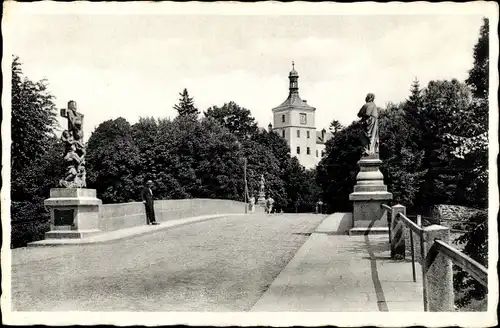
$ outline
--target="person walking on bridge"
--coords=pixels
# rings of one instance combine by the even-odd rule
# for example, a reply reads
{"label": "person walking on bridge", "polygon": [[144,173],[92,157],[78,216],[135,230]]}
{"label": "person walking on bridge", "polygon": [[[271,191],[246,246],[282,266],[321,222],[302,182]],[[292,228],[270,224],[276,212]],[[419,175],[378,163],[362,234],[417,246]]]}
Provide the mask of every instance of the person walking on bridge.
{"label": "person walking on bridge", "polygon": [[265,205],[267,214],[271,214],[273,210],[274,200],[268,193]]}
{"label": "person walking on bridge", "polygon": [[146,186],[142,189],[141,193],[141,197],[144,205],[145,205],[146,217],[146,221],[147,225],[151,224],[152,225],[156,225],[158,224],[155,219],[154,207],[154,203],[152,191],[153,181],[149,180],[146,182]]}
{"label": "person walking on bridge", "polygon": [[255,194],[252,193],[250,196],[249,201],[249,209],[250,213],[253,213],[255,210],[256,199],[255,198]]}

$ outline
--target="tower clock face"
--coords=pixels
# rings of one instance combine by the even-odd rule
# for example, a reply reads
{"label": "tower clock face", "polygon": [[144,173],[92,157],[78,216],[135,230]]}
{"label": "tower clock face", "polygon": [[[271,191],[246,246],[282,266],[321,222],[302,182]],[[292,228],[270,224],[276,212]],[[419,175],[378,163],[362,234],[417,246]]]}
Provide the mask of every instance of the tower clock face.
{"label": "tower clock face", "polygon": [[300,116],[300,124],[307,124],[306,115],[307,114],[301,113]]}

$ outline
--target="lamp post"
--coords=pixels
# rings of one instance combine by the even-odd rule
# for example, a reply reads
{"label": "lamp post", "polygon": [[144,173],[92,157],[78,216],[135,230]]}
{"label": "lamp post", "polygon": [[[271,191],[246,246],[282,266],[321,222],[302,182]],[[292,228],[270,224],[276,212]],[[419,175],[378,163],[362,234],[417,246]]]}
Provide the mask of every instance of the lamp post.
{"label": "lamp post", "polygon": [[244,157],[244,189],[245,196],[244,194],[245,204],[245,214],[249,213],[248,212],[248,194],[247,175],[247,159],[248,158]]}
{"label": "lamp post", "polygon": [[[244,155],[243,157],[244,165],[243,169],[244,177],[243,175],[244,181],[244,196],[245,210],[245,214],[248,214],[248,194],[247,175],[247,159]],[[240,151],[242,150],[242,146],[240,142],[238,141],[236,141],[237,146]]]}

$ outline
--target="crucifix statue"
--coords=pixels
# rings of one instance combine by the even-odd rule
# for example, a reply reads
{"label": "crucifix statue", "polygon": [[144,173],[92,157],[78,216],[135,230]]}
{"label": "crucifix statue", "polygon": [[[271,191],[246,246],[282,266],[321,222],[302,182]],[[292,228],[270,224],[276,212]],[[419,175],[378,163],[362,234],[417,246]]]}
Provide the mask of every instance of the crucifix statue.
{"label": "crucifix statue", "polygon": [[86,183],[85,179],[86,175],[85,168],[85,146],[83,142],[83,121],[84,115],[78,112],[76,102],[72,100],[68,102],[68,109],[64,108],[60,110],[60,115],[68,120],[68,129],[62,132],[61,140],[65,143],[65,154],[64,159],[67,166],[67,174],[59,183],[61,187],[72,188],[79,188],[86,187]]}

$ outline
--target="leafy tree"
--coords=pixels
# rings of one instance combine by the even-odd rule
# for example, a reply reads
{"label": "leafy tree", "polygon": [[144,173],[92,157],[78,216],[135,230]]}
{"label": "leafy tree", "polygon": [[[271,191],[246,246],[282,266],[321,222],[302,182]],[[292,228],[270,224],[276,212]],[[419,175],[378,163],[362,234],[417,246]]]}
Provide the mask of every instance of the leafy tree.
{"label": "leafy tree", "polygon": [[145,180],[150,179],[147,175],[153,175],[158,172],[155,160],[156,157],[158,140],[160,134],[158,121],[152,117],[146,117],[148,118],[141,117],[138,122],[131,127],[132,136],[134,143],[137,147],[140,154],[141,179]]}
{"label": "leafy tree", "polygon": [[419,149],[424,151],[423,167],[427,169],[422,187],[419,192],[416,201],[422,211],[434,204],[449,204],[458,202],[457,195],[460,191],[459,183],[466,168],[460,165],[451,154],[453,145],[446,141],[448,135],[459,135],[463,133],[463,128],[466,124],[470,113],[471,95],[466,85],[454,79],[450,81],[430,81],[427,87],[422,92],[422,105],[418,110],[418,129],[422,135],[419,141]]}
{"label": "leafy tree", "polygon": [[359,122],[352,122],[354,123],[339,132],[326,142],[326,153],[316,168],[317,173],[316,180],[318,185],[321,189],[322,199],[331,211],[348,212],[352,210],[349,200],[349,194],[353,191],[353,187],[356,183],[356,178],[358,171],[357,163],[361,157],[363,151],[360,141],[363,129]]}
{"label": "leafy tree", "polygon": [[114,120],[109,120],[100,124],[92,134],[88,142],[86,159],[88,168],[87,173],[88,184],[90,188],[95,188],[99,196],[103,202],[108,203],[130,202],[136,200],[140,187],[143,183],[140,178],[139,172],[140,168],[140,156],[138,147],[135,144],[132,137],[132,130],[130,125],[125,119],[120,117]]}
{"label": "leafy tree", "polygon": [[329,128],[331,133],[334,134],[335,134],[339,131],[343,129],[345,127],[337,120],[333,120],[330,124],[330,128]]}
{"label": "leafy tree", "polygon": [[199,111],[194,105],[193,98],[188,96],[190,95],[189,94],[186,88],[185,88],[182,93],[178,93],[181,97],[179,100],[179,104],[174,105],[174,109],[178,112],[179,116],[183,116],[187,115],[198,116],[199,112]]}
{"label": "leafy tree", "polygon": [[62,174],[62,164],[63,147],[52,131],[57,125],[55,118],[55,106],[53,102],[53,96],[49,93],[46,80],[34,82],[23,75],[20,61],[18,57],[13,57],[12,66],[12,87],[11,102],[12,108],[11,135],[12,139],[11,152],[11,220],[12,226],[11,247],[19,247],[24,246],[29,242],[42,239],[45,232],[49,230],[48,214],[43,205],[43,200],[48,198],[50,188],[55,187]]}
{"label": "leafy tree", "polygon": [[285,139],[284,139],[275,132],[269,132],[263,129],[262,130],[254,134],[251,139],[255,142],[269,149],[274,156],[280,164],[281,172],[282,174],[284,168],[287,164],[291,157],[290,153],[290,149]]}
{"label": "leafy tree", "polygon": [[[459,113],[466,118],[460,134],[446,134],[447,140],[454,148],[451,153],[465,169],[461,182],[464,202],[468,205],[485,209],[485,210],[469,220],[476,224],[469,226],[468,232],[458,238],[456,242],[464,245],[463,251],[468,255],[483,265],[488,266],[488,217],[487,212],[488,192],[488,125],[489,103],[488,97],[489,67],[489,24],[488,19],[484,19],[478,42],[474,48],[474,66],[469,72],[469,76],[465,83],[472,89],[473,100],[469,110]],[[455,302],[462,307],[469,305],[474,300],[486,300],[487,290],[463,270],[457,267],[454,276],[454,286],[459,292]],[[487,303],[483,302],[481,306],[484,311]]]}
{"label": "leafy tree", "polygon": [[487,18],[483,18],[483,24],[480,30],[480,34],[479,39],[473,50],[474,62],[474,66],[469,72],[469,77],[465,80],[466,84],[470,86],[475,97],[486,99],[488,98],[489,84],[489,21]]}
{"label": "leafy tree", "polygon": [[315,182],[315,170],[307,170],[301,165],[296,157],[289,158],[288,164],[285,168],[285,190],[286,190],[289,202],[288,201],[287,211],[302,212],[314,212],[315,204],[318,200],[319,190]]}
{"label": "leafy tree", "polygon": [[160,132],[156,141],[155,155],[154,160],[156,167],[156,171],[166,176],[171,183],[175,183],[158,191],[157,194],[170,198],[188,198],[192,197],[238,199],[243,199],[243,185],[242,181],[243,173],[243,163],[240,159],[236,138],[223,127],[216,122],[207,120],[194,120],[187,117],[178,116],[174,121],[161,121],[159,127]]}
{"label": "leafy tree", "polygon": [[[481,264],[487,267],[488,265],[488,216],[486,211],[484,211],[471,218],[471,221],[475,223],[470,230],[455,240],[459,244],[464,245],[463,252]],[[470,304],[473,299],[477,300],[481,300],[485,298],[488,292],[486,288],[479,283],[466,272],[456,265],[454,268],[454,286],[459,292],[456,298],[457,306],[464,307]]]}
{"label": "leafy tree", "polygon": [[405,204],[409,210],[412,210],[413,205],[426,171],[422,166],[424,152],[418,149],[412,141],[415,135],[419,133],[410,123],[408,117],[409,113],[404,110],[405,104],[394,105],[390,104],[386,110],[381,112],[379,117],[380,135],[380,157],[382,160],[381,170],[384,175],[388,188],[393,195],[393,199],[394,203]]}
{"label": "leafy tree", "polygon": [[[263,130],[253,139],[247,139],[242,141],[242,148],[243,156],[247,158],[247,180],[250,193],[259,191],[261,175],[264,175],[266,192],[275,200],[277,209],[286,208],[288,201],[283,178],[283,162],[273,153],[273,149],[267,145],[271,142],[270,137],[274,140],[274,136]],[[268,144],[260,143],[259,140],[264,141],[267,139]]]}
{"label": "leafy tree", "polygon": [[11,198],[14,200],[31,200],[33,188],[37,188],[38,186],[26,180],[38,168],[39,164],[51,144],[50,140],[55,137],[53,130],[57,125],[55,117],[55,105],[53,102],[53,96],[48,92],[47,85],[47,81],[43,80],[37,82],[33,82],[23,75],[20,61],[18,57],[14,57],[12,64],[12,105],[11,128],[12,141],[11,150],[11,176],[12,180],[11,187]]}
{"label": "leafy tree", "polygon": [[[276,206],[278,210],[282,209],[288,212],[297,212],[312,211],[319,194],[319,190],[316,184],[315,174],[315,170],[306,170],[295,157],[291,157],[290,153],[290,149],[286,141],[274,132],[269,132],[262,130],[253,136],[252,140],[267,149],[271,151],[268,156],[275,159],[277,164],[276,171],[271,172],[273,177],[278,177],[282,183],[275,183],[278,190],[273,196],[277,203]],[[270,171],[266,166],[259,168],[265,172]],[[255,183],[259,183],[257,179]]]}
{"label": "leafy tree", "polygon": [[489,23],[486,17],[480,30],[480,36],[478,42],[474,48],[474,66],[469,72],[469,76],[465,83],[471,88],[473,95],[472,102],[468,111],[463,111],[459,114],[465,118],[460,133],[450,133],[445,136],[454,148],[451,154],[458,158],[465,169],[465,172],[462,183],[464,192],[464,200],[468,205],[482,208],[486,208],[487,204],[488,176],[488,127],[489,105],[488,93],[489,69]]}
{"label": "leafy tree", "polygon": [[250,137],[258,131],[257,123],[255,122],[255,118],[251,116],[251,112],[247,109],[242,107],[231,101],[232,102],[226,103],[221,107],[215,106],[210,107],[204,114],[207,118],[213,119],[224,126],[240,140]]}

